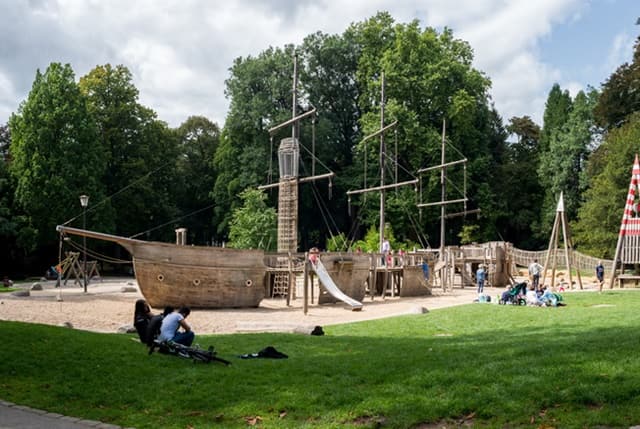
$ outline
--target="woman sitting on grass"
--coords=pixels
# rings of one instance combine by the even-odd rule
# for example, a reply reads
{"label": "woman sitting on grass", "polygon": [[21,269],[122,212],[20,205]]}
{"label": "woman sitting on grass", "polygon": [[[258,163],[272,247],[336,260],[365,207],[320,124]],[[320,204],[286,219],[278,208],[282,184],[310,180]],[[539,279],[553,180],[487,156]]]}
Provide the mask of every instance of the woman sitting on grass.
{"label": "woman sitting on grass", "polygon": [[139,336],[140,341],[143,343],[147,343],[147,334],[149,322],[153,316],[151,312],[150,307],[144,299],[140,299],[135,302],[134,321],[134,326]]}

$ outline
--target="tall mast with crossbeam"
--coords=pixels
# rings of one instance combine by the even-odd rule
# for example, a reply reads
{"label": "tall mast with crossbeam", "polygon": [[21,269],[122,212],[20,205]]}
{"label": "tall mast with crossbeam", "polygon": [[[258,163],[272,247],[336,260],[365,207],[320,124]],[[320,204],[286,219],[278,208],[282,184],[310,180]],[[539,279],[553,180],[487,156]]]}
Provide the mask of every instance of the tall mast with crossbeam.
{"label": "tall mast with crossbeam", "polygon": [[297,238],[298,216],[298,183],[334,177],[333,172],[315,176],[299,178],[300,149],[297,134],[298,123],[303,119],[315,116],[316,112],[315,108],[297,116],[297,54],[294,54],[293,87],[292,94],[292,118],[269,129],[269,133],[273,136],[276,132],[284,127],[291,125],[291,137],[282,139],[278,150],[279,168],[279,183],[260,186],[257,189],[264,189],[278,187],[278,234],[277,251],[282,253],[291,252],[297,252],[298,244]]}
{"label": "tall mast with crossbeam", "polygon": [[363,143],[375,137],[380,136],[380,186],[346,192],[348,196],[371,192],[380,192],[379,221],[379,249],[381,249],[384,238],[385,216],[385,190],[399,187],[411,184],[415,185],[418,181],[418,179],[386,185],[385,182],[385,169],[386,149],[384,135],[386,131],[396,127],[397,121],[385,126],[384,124],[385,118],[384,114],[385,106],[385,102],[384,85],[385,87],[384,72],[381,75],[381,96],[380,129],[364,138],[360,143]]}

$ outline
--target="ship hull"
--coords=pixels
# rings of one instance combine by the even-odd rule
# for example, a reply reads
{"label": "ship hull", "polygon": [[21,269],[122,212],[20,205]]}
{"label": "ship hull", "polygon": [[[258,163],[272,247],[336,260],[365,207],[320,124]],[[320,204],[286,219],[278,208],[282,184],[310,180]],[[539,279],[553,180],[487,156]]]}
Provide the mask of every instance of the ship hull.
{"label": "ship hull", "polygon": [[265,295],[264,283],[266,272],[263,251],[234,249],[199,246],[187,246],[156,242],[151,242],[62,226],[57,226],[60,233],[81,236],[118,243],[132,255],[136,279],[141,292],[151,307],[158,308],[188,306],[194,308],[233,308],[258,307]]}
{"label": "ship hull", "polygon": [[168,305],[176,307],[185,305],[194,308],[234,308],[257,307],[265,296],[264,281],[266,270],[263,260],[264,252],[194,246],[190,247],[153,243],[134,246],[133,255],[134,270],[141,292],[152,307],[161,308]]}

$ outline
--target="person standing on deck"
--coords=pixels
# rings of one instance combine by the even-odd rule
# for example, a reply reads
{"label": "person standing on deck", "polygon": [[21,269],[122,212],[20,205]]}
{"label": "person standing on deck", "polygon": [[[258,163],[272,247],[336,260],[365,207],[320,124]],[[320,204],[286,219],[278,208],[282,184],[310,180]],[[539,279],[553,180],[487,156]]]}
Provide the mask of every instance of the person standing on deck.
{"label": "person standing on deck", "polygon": [[386,265],[387,256],[390,254],[390,249],[391,251],[389,240],[387,238],[383,237],[383,241],[381,246],[382,260],[382,265]]}

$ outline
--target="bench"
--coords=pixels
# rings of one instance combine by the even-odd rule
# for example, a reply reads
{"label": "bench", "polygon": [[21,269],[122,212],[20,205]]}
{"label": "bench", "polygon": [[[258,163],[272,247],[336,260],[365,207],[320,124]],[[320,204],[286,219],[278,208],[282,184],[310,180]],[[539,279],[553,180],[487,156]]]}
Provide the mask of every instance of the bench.
{"label": "bench", "polygon": [[625,283],[632,283],[633,281],[634,287],[638,287],[638,286],[640,282],[640,275],[623,274],[616,276],[616,280],[620,288],[624,288]]}

